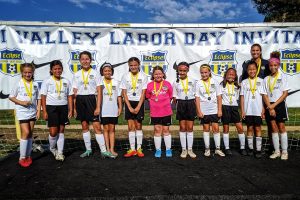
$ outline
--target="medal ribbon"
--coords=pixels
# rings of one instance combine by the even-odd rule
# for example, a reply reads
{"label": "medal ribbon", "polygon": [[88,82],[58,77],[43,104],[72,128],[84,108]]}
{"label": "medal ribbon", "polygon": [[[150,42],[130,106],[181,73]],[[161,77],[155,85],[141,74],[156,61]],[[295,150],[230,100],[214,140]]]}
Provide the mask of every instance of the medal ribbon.
{"label": "medal ribbon", "polygon": [[254,84],[252,88],[251,80],[252,79],[248,78],[250,86],[250,90],[253,96],[255,96],[255,94],[257,83],[257,77],[255,77],[254,82]]}
{"label": "medal ribbon", "polygon": [[160,83],[159,89],[157,92],[156,88],[157,90],[156,83],[154,80],[154,86],[155,96],[157,97],[159,94],[162,88],[163,82],[162,80]]}
{"label": "medal ribbon", "polygon": [[185,85],[186,84],[185,86],[184,83],[181,79],[180,81],[185,94],[188,95],[188,77],[184,80],[186,80],[185,83],[186,81]]}
{"label": "medal ribbon", "polygon": [[259,59],[258,66],[258,71],[257,69],[256,77],[257,77],[260,71],[261,67],[261,59]]}
{"label": "medal ribbon", "polygon": [[133,92],[134,91],[135,93],[138,78],[138,74],[135,75],[135,76],[131,73],[130,73],[132,85]]}
{"label": "medal ribbon", "polygon": [[277,74],[274,79],[272,83],[271,82],[270,78],[271,80],[271,76],[268,77],[268,82],[270,93],[272,93],[274,89],[276,83],[279,76],[279,72],[277,72]]}
{"label": "medal ribbon", "polygon": [[203,84],[205,88],[205,90],[209,97],[210,97],[210,90],[211,82],[210,84],[211,79],[209,77],[208,81],[208,85],[206,85],[206,84],[202,79]]}
{"label": "medal ribbon", "polygon": [[[232,98],[234,90],[234,84],[230,84],[226,83],[226,86],[228,90],[228,94],[230,99],[231,104],[232,102]],[[230,85],[231,87],[231,92],[230,89]]]}
{"label": "medal ribbon", "polygon": [[108,84],[107,81],[109,80],[105,79],[104,80],[105,88],[106,88],[110,98],[112,95],[112,79]]}
{"label": "medal ribbon", "polygon": [[28,82],[23,78],[22,78],[24,86],[25,86],[25,89],[27,94],[30,99],[31,101],[32,99],[32,95],[33,87],[33,83],[32,79],[30,82],[30,86],[29,89],[26,82]]}
{"label": "medal ribbon", "polygon": [[85,88],[86,86],[87,88],[88,78],[91,71],[91,67],[88,71],[87,77],[84,76],[84,71],[82,68],[82,77]]}
{"label": "medal ribbon", "polygon": [[55,82],[56,88],[58,95],[59,96],[60,96],[62,85],[62,79],[59,80],[59,86],[56,79],[53,75],[52,77]]}

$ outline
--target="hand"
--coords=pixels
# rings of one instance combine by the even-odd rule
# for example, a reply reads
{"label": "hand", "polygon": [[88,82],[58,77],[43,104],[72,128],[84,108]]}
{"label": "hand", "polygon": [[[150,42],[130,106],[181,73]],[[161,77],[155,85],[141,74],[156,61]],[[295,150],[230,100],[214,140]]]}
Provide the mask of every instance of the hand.
{"label": "hand", "polygon": [[134,114],[136,114],[140,111],[140,107],[136,107],[134,110]]}
{"label": "hand", "polygon": [[69,120],[72,116],[72,111],[69,111],[68,114],[68,115]]}
{"label": "hand", "polygon": [[98,116],[100,113],[100,109],[101,108],[97,107],[94,112],[94,116]]}
{"label": "hand", "polygon": [[273,110],[275,108],[274,105],[275,104],[271,104],[268,108],[270,109],[268,110]]}
{"label": "hand", "polygon": [[22,101],[22,105],[25,106],[29,106],[33,103],[30,101]]}
{"label": "hand", "polygon": [[43,118],[46,122],[48,119],[48,115],[46,111],[43,111]]}
{"label": "hand", "polygon": [[36,118],[36,120],[39,120],[40,118],[40,111],[37,111]]}
{"label": "hand", "polygon": [[77,111],[78,110],[74,109],[74,115],[75,119],[77,116]]}
{"label": "hand", "polygon": [[265,112],[262,112],[261,114],[261,118],[264,119],[265,119]]}
{"label": "hand", "polygon": [[200,111],[201,112],[197,112],[197,115],[199,118],[203,118],[204,116],[204,114]]}
{"label": "hand", "polygon": [[135,110],[131,107],[128,107],[129,111],[134,114],[135,114]]}
{"label": "hand", "polygon": [[245,119],[246,115],[245,112],[242,112],[242,119]]}
{"label": "hand", "polygon": [[118,115],[119,117],[122,111],[122,109],[118,109]]}
{"label": "hand", "polygon": [[270,109],[272,110],[269,110],[270,116],[275,117],[276,117],[276,111],[274,109]]}
{"label": "hand", "polygon": [[222,117],[222,111],[221,110],[217,112],[217,114],[219,118]]}

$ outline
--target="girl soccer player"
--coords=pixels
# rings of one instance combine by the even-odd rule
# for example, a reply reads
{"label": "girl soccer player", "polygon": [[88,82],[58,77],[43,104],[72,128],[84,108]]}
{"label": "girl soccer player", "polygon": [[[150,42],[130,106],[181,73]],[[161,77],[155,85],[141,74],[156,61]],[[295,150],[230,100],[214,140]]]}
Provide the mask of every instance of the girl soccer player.
{"label": "girl soccer player", "polygon": [[73,93],[71,84],[69,80],[61,76],[63,71],[63,67],[61,61],[55,60],[50,63],[50,73],[51,77],[43,81],[41,89],[41,97],[43,112],[43,116],[44,120],[48,121],[49,133],[50,131],[49,138],[50,150],[54,156],[56,160],[60,161],[64,161],[63,148],[64,150],[64,133],[65,125],[69,124],[69,120],[72,116],[73,108]]}
{"label": "girl soccer player", "polygon": [[169,127],[171,124],[172,112],[171,105],[171,101],[173,94],[173,90],[171,84],[165,80],[166,76],[161,66],[157,66],[153,68],[152,76],[151,78],[152,82],[148,83],[147,87],[146,96],[149,100],[150,106],[150,110],[151,122],[154,126],[154,141],[156,150],[155,155],[156,159],[161,157],[161,135],[164,134],[164,139],[166,150],[166,157],[172,157],[171,142],[171,135],[169,131]]}
{"label": "girl soccer player", "polygon": [[238,109],[239,89],[240,87],[238,83],[238,79],[236,69],[232,68],[228,68],[224,75],[224,78],[220,85],[222,94],[222,112],[223,134],[223,140],[225,148],[225,154],[228,155],[232,155],[232,153],[229,146],[229,123],[234,123],[237,129],[240,143],[240,153],[243,155],[247,155],[247,153],[245,149],[245,134],[244,134],[240,116]]}
{"label": "girl soccer player", "polygon": [[100,107],[102,98],[100,89],[101,79],[100,74],[95,70],[91,66],[92,58],[91,53],[87,51],[82,51],[79,56],[81,66],[81,70],[75,73],[73,81],[73,88],[75,99],[75,105],[74,114],[76,117],[76,119],[81,121],[84,143],[85,143],[86,151],[79,157],[87,157],[92,154],[91,143],[91,137],[89,129],[89,122],[92,122],[97,142],[100,148],[102,157],[110,157],[109,151],[107,153],[104,137],[101,131],[101,126],[99,121]]}
{"label": "girl soccer player", "polygon": [[111,64],[107,63],[101,67],[100,72],[103,77],[101,84],[102,98],[101,121],[103,128],[104,135],[106,146],[110,153],[112,158],[116,158],[118,154],[114,151],[115,139],[115,125],[118,124],[118,117],[122,110],[122,102],[121,91],[119,87],[120,83],[116,80],[112,78],[113,74],[114,74],[114,70]]}
{"label": "girl soccer player", "polygon": [[40,105],[41,105],[39,97],[39,93],[38,84],[33,81],[35,68],[32,64],[28,63],[23,63],[20,68],[22,79],[18,82],[16,87],[12,90],[9,96],[9,100],[15,103],[16,108],[16,116],[19,121],[21,130],[20,149],[20,153],[19,164],[23,167],[29,167],[32,163],[31,153],[32,149],[32,135],[35,122],[39,118],[40,114]]}
{"label": "girl soccer player", "polygon": [[195,101],[195,94],[196,80],[192,79],[193,78],[187,76],[189,69],[189,64],[186,62],[182,62],[178,64],[177,71],[178,75],[177,79],[173,84],[173,101],[176,105],[176,119],[179,120],[180,129],[179,133],[182,150],[180,157],[185,159],[188,155],[192,158],[196,158],[196,154],[192,151],[194,137],[193,132],[193,128],[195,117],[197,116],[196,112]]}
{"label": "girl soccer player", "polygon": [[[289,88],[287,78],[284,74],[279,71],[280,63],[280,52],[272,52],[270,57],[269,64],[271,75],[270,75],[264,79],[264,84],[266,92],[267,90],[267,95],[264,95],[264,100],[267,107],[266,116],[266,120],[270,122],[272,127],[272,138],[273,144],[275,151],[270,157],[271,159],[275,159],[279,157],[283,160],[288,160],[288,154],[287,150],[288,146],[288,139],[286,130],[284,122],[288,119],[288,115],[285,100],[288,95]],[[279,142],[279,137],[278,133],[280,133],[280,139],[281,143],[282,153],[280,153]]]}
{"label": "girl soccer player", "polygon": [[[142,150],[143,133],[142,130],[142,121],[144,118],[144,105],[145,93],[147,86],[148,79],[143,73],[139,73],[140,69],[140,60],[135,57],[131,57],[128,61],[129,69],[129,73],[124,74],[122,78],[121,84],[120,88],[122,89],[122,95],[124,99],[125,103],[125,118],[128,122],[128,132],[129,138],[130,148],[124,156],[125,157],[131,157],[136,155],[139,157],[144,157]],[[137,148],[135,147],[137,142]]]}
{"label": "girl soccer player", "polygon": [[247,155],[253,155],[253,133],[255,130],[256,138],[256,151],[255,158],[262,158],[261,149],[262,143],[261,130],[262,118],[264,118],[264,111],[262,99],[262,95],[265,95],[266,93],[263,86],[263,80],[257,76],[258,67],[255,61],[250,61],[247,68],[248,74],[248,78],[242,81],[241,85],[240,100],[241,107],[242,117],[245,121],[247,126],[247,138],[249,150]]}
{"label": "girl soccer player", "polygon": [[201,80],[197,82],[196,87],[196,94],[195,92],[196,99],[196,103],[197,117],[201,118],[201,122],[203,125],[203,135],[205,146],[205,151],[204,155],[209,158],[210,154],[210,125],[212,126],[212,130],[214,135],[215,148],[215,154],[222,156],[222,157],[226,155],[220,150],[220,138],[219,127],[218,123],[219,119],[222,115],[222,100],[221,93],[218,81],[212,78],[211,77],[211,70],[209,64],[203,64],[200,68]]}

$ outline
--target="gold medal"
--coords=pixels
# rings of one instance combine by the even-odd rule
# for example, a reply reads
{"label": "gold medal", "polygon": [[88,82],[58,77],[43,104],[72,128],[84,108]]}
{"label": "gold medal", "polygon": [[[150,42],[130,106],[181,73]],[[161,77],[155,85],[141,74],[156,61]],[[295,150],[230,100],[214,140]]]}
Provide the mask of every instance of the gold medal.
{"label": "gold medal", "polygon": [[62,85],[62,79],[60,78],[59,82],[59,86],[56,79],[53,75],[52,77],[55,82],[56,90],[58,94],[58,100],[61,100],[61,96],[60,96]]}
{"label": "gold medal", "polygon": [[253,87],[251,81],[250,76],[248,79],[250,87],[250,90],[252,94],[252,99],[255,99],[255,95],[257,83],[257,78],[256,76],[254,80],[254,84]]}
{"label": "gold medal", "polygon": [[130,72],[132,86],[133,94],[133,96],[136,96],[136,89],[138,78],[138,74],[139,76],[138,72],[136,75],[134,75],[131,73]]}
{"label": "gold medal", "polygon": [[210,94],[210,90],[211,82],[210,84],[211,78],[209,78],[208,81],[208,85],[206,85],[205,81],[202,80],[204,86],[207,94],[208,94],[208,99],[210,102],[211,99]]}
{"label": "gold medal", "polygon": [[[226,86],[228,91],[228,95],[230,100],[230,104],[234,103],[233,102],[232,100],[234,89],[234,84],[230,84],[226,83]],[[231,85],[231,89],[230,91],[230,87]]]}
{"label": "gold medal", "polygon": [[188,76],[185,80],[185,84],[184,85],[184,81],[180,79],[181,84],[183,89],[186,96],[185,99],[188,100]]}
{"label": "gold medal", "polygon": [[89,75],[91,71],[91,67],[88,71],[88,73],[86,77],[84,75],[84,71],[82,68],[82,78],[84,85],[84,90],[87,90],[87,87]]}
{"label": "gold medal", "polygon": [[270,93],[270,97],[274,96],[273,95],[273,91],[276,84],[277,80],[279,76],[279,72],[278,71],[272,83],[271,82],[271,74],[268,78],[268,84]]}
{"label": "gold medal", "polygon": [[29,100],[32,104],[33,100],[32,98],[33,92],[33,81],[31,80],[29,84],[29,88],[28,89],[27,82],[24,78],[22,78],[23,82],[26,92],[27,96],[31,99]]}
{"label": "gold medal", "polygon": [[[104,81],[105,87],[107,91],[109,96],[109,99],[111,102],[112,98],[112,80],[108,81],[110,80],[104,79]],[[109,82],[109,83],[106,82],[110,81]]]}
{"label": "gold medal", "polygon": [[157,90],[156,83],[154,80],[154,91],[156,98],[155,99],[156,103],[158,100],[158,96],[162,88],[163,84],[164,81],[161,81],[160,84],[158,91]]}

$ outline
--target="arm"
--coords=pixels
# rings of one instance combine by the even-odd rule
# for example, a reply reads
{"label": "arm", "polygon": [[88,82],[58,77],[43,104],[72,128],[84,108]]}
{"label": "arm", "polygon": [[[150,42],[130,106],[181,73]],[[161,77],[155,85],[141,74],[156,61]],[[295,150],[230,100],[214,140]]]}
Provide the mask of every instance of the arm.
{"label": "arm", "polygon": [[245,115],[244,104],[244,95],[240,95],[240,101],[241,111],[242,119],[245,119],[246,113]]}
{"label": "arm", "polygon": [[41,105],[41,101],[39,98],[37,101],[37,109],[36,120],[39,120],[40,119]]}
{"label": "arm", "polygon": [[30,101],[23,101],[19,100],[15,97],[9,97],[9,100],[18,105],[24,106],[28,106],[32,104],[31,103]]}
{"label": "arm", "polygon": [[122,98],[120,95],[117,100],[118,102],[118,116],[120,116],[120,113],[121,115],[123,105],[122,104]]}
{"label": "arm", "polygon": [[143,89],[142,92],[139,102],[137,106],[134,110],[134,112],[136,115],[139,111],[141,107],[144,102],[145,98],[146,89]]}
{"label": "arm", "polygon": [[132,108],[127,95],[127,90],[126,89],[122,89],[122,95],[124,99],[124,101],[128,108],[131,113],[134,113],[134,109]]}
{"label": "arm", "polygon": [[41,95],[41,104],[43,111],[43,119],[46,120],[48,119],[48,116],[46,108],[46,97],[48,96],[44,95]]}
{"label": "arm", "polygon": [[218,112],[217,113],[218,117],[222,117],[222,96],[220,95],[217,96],[217,100]]}
{"label": "arm", "polygon": [[197,97],[196,95],[195,99],[196,109],[197,115],[199,118],[203,118],[204,116],[202,112],[201,113],[200,104],[200,97]]}
{"label": "arm", "polygon": [[100,86],[97,86],[96,88],[97,92],[96,107],[95,112],[94,110],[94,115],[96,116],[100,114],[100,109],[101,111],[100,107],[102,102],[102,90]]}
{"label": "arm", "polygon": [[71,118],[73,115],[73,95],[69,95],[68,98],[68,118]]}
{"label": "arm", "polygon": [[74,88],[73,89],[74,96],[73,101],[73,105],[74,111],[73,109],[74,113],[74,117],[78,116],[77,115],[76,104],[76,98],[78,89]]}
{"label": "arm", "polygon": [[288,91],[283,91],[283,93],[279,99],[274,103],[267,107],[269,107],[269,109],[273,109],[279,104],[285,100],[288,95]]}

